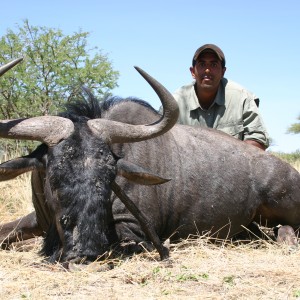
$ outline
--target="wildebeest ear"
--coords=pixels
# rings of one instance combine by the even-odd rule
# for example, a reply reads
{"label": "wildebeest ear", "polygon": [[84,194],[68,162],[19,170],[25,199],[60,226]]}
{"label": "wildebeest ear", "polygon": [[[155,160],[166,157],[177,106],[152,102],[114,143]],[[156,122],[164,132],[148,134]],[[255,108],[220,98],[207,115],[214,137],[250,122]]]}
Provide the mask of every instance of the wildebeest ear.
{"label": "wildebeest ear", "polygon": [[43,144],[38,147],[29,155],[10,160],[1,164],[0,165],[0,181],[4,181],[12,179],[24,173],[34,170],[41,170],[45,169],[44,163],[46,158],[47,150],[47,146]]}
{"label": "wildebeest ear", "polygon": [[166,179],[159,176],[150,172],[147,170],[137,165],[124,160],[125,159],[120,159],[117,163],[117,174],[124,177],[125,178],[132,182],[143,185],[156,185],[160,184],[165,183],[171,180],[172,179]]}

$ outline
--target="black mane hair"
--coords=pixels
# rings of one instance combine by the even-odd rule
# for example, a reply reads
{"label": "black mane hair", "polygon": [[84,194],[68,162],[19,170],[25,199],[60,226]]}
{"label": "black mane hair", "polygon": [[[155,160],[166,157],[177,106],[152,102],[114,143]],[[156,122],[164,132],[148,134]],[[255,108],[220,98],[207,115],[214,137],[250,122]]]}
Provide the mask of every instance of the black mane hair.
{"label": "black mane hair", "polygon": [[153,111],[153,112],[157,112],[150,104],[143,100],[134,97],[122,98],[118,96],[107,96],[101,99],[96,98],[91,91],[87,87],[83,87],[81,93],[77,99],[65,104],[65,108],[64,112],[60,113],[59,116],[71,119],[73,121],[85,120],[101,118],[103,112],[107,111],[114,106],[123,103],[128,102],[132,102],[137,103]]}

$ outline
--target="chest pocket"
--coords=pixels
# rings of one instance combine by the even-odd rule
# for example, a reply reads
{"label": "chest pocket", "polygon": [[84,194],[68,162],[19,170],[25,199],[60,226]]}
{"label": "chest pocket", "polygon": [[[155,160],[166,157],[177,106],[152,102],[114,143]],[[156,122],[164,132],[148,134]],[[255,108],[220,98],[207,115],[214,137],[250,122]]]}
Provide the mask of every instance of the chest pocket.
{"label": "chest pocket", "polygon": [[216,129],[224,132],[234,137],[235,138],[242,140],[244,139],[244,130],[242,125],[236,124],[218,124],[217,128]]}

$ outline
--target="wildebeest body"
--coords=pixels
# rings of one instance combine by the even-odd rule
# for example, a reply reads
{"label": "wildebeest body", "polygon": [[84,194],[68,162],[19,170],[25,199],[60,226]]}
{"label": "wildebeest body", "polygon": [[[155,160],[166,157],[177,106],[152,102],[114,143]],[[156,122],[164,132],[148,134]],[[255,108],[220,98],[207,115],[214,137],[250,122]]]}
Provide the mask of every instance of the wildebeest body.
{"label": "wildebeest body", "polygon": [[[173,238],[185,238],[192,234],[206,234],[220,238],[231,237],[253,221],[272,226],[280,224],[298,227],[300,219],[300,174],[288,164],[261,150],[213,129],[176,125],[171,129],[176,120],[176,107],[167,111],[162,121],[158,122],[161,116],[148,105],[135,100],[127,101],[105,102],[99,110],[93,100],[89,109],[76,108],[73,112],[87,111],[89,115],[77,116],[71,112],[66,114],[71,120],[57,118],[56,121],[69,127],[59,136],[56,130],[50,136],[46,135],[50,126],[43,127],[42,136],[35,132],[34,139],[45,141],[48,146],[42,145],[29,156],[0,165],[0,180],[10,179],[26,171],[33,170],[33,193],[38,223],[34,222],[35,215],[31,214],[25,218],[27,222],[7,224],[2,227],[1,240],[5,239],[12,229],[17,226],[15,237],[27,226],[26,237],[28,232],[39,232],[43,230],[47,232],[43,252],[53,261],[58,260],[67,261],[78,258],[95,259],[122,241],[134,241],[136,245],[133,250],[139,248],[138,243],[149,239],[145,234],[138,222],[111,190],[116,182],[154,226],[160,239]],[[31,120],[19,120],[10,122],[0,121],[0,134],[5,137],[18,136],[28,139],[32,126]],[[144,170],[150,170],[171,181],[158,185],[145,186],[136,183],[155,184],[162,179]],[[143,167],[143,169],[136,168],[122,169],[121,160]],[[48,117],[32,121],[42,127],[44,122],[50,122]],[[142,128],[138,126],[124,126],[128,124],[151,124]],[[128,137],[123,132],[133,131]],[[163,89],[160,95],[168,93]],[[154,126],[161,123],[165,126]],[[172,100],[168,95],[166,99]]]}
{"label": "wildebeest body", "polygon": [[[119,241],[127,241],[144,242],[148,240],[137,221],[118,198],[112,192],[109,205],[102,203],[104,209],[98,209],[97,195],[108,190],[109,183],[115,176],[115,165],[117,158],[123,158],[172,180],[161,185],[147,186],[134,184],[122,177],[117,176],[116,181],[125,193],[130,197],[153,224],[159,236],[163,240],[170,237],[175,240],[194,234],[206,234],[220,238],[231,237],[253,221],[266,225],[288,224],[297,228],[300,218],[300,177],[298,172],[286,163],[268,153],[233,138],[219,131],[200,127],[176,125],[168,132],[161,136],[150,140],[136,143],[114,144],[109,147],[90,133],[80,122],[80,131],[72,138],[60,143],[52,149],[48,149],[47,161],[56,162],[48,166],[50,184],[67,195],[60,195],[60,199],[72,199],[66,202],[60,200],[51,211],[63,211],[52,230],[46,239],[44,254],[52,256],[53,260],[58,259],[61,239],[70,239],[69,248],[64,251],[69,255],[60,259],[67,260],[76,256],[94,258],[108,250],[110,246]],[[159,115],[152,109],[137,102],[126,101],[116,102],[113,106],[108,106],[108,111],[103,111],[101,117],[126,123],[138,124],[151,123],[158,119]],[[97,179],[104,180],[106,187],[102,190],[97,189]],[[77,246],[74,240],[78,234],[82,235]],[[97,168],[97,160],[102,167],[104,158],[105,169]],[[60,231],[64,231],[64,237],[58,238]],[[137,117],[128,116],[127,111]],[[46,185],[46,194],[50,192]]]}

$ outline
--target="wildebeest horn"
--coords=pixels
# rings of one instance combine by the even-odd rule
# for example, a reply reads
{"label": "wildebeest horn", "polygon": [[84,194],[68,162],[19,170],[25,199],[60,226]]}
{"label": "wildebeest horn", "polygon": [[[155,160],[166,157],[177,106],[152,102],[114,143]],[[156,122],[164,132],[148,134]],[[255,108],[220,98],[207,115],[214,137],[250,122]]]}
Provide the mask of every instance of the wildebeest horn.
{"label": "wildebeest horn", "polygon": [[[40,117],[36,117],[27,119],[5,120],[0,120],[0,137],[7,138],[16,139],[35,140],[43,142],[50,146],[57,144],[61,140],[69,136],[72,131],[73,133],[74,127],[72,121],[61,117],[45,116]],[[23,58],[18,58],[6,64],[0,68],[0,77],[7,71],[23,60]]]}
{"label": "wildebeest horn", "polygon": [[137,142],[156,137],[166,132],[176,124],[179,114],[179,109],[177,103],[169,91],[160,83],[140,68],[136,67],[136,69],[152,87],[162,102],[164,113],[160,120],[152,124],[144,125],[133,125],[116,122],[110,120],[100,119],[89,120],[88,124],[90,128],[95,134],[99,135],[109,143],[120,143]]}
{"label": "wildebeest horn", "polygon": [[56,116],[42,116],[40,117],[36,117],[25,119],[8,120],[4,120],[0,121],[0,137],[14,139],[18,139],[33,140],[40,141],[45,143],[49,146],[52,146],[56,144],[61,140],[68,137],[72,133],[74,129],[74,125],[72,121],[68,119]]}
{"label": "wildebeest horn", "polygon": [[0,67],[0,76],[1,76],[10,69],[23,60],[23,58],[20,58],[16,59]]}

